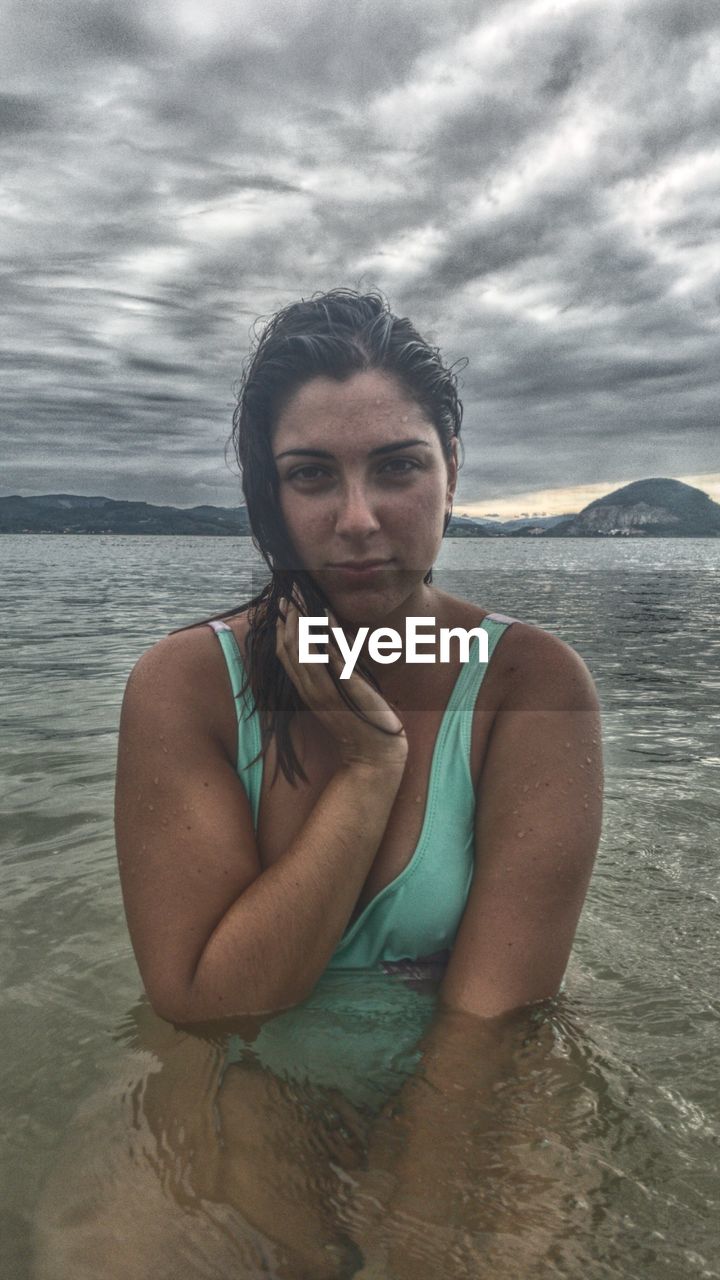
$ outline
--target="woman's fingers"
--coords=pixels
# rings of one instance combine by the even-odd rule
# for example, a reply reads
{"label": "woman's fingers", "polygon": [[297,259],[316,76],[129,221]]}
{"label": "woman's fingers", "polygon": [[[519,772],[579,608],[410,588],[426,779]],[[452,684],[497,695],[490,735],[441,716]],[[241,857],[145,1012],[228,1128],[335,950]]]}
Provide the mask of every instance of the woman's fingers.
{"label": "woman's fingers", "polygon": [[291,600],[286,603],[286,617],[283,624],[278,619],[276,652],[287,673],[306,704],[312,709],[327,709],[335,703],[338,695],[329,670],[329,666],[339,676],[345,664],[339,649],[333,642],[328,648],[328,663],[301,663],[299,657],[299,614]]}
{"label": "woman's fingers", "polygon": [[312,707],[328,696],[327,691],[322,682],[316,664],[304,664],[299,661],[298,642],[298,611],[292,601],[286,601],[285,620],[278,619],[276,626],[276,652],[286,672],[306,705]]}
{"label": "woman's fingers", "polygon": [[[403,734],[402,722],[385,700],[357,670],[345,682],[348,693],[362,713],[370,718],[369,728],[344,703],[333,676],[340,677],[345,665],[345,660],[334,640],[328,647],[326,663],[300,663],[298,643],[299,615],[293,602],[289,600],[286,604],[285,619],[278,618],[276,650],[279,659],[306,707],[319,718],[331,734],[345,743],[357,740],[359,747],[371,741],[377,750],[378,740],[377,731],[381,726],[395,735]],[[336,625],[330,614],[331,624]]]}
{"label": "woman's fingers", "polygon": [[[334,636],[330,633],[327,649],[327,662],[301,663],[299,657],[299,612],[291,600],[287,605],[287,620],[284,633],[284,638],[287,654],[292,662],[294,670],[303,681],[319,693],[333,693],[335,687],[329,673],[330,666],[339,677],[345,668],[345,660]],[[357,671],[345,683],[356,687],[359,681],[364,689],[370,690],[371,686]],[[330,626],[337,626],[336,619],[328,612]]]}

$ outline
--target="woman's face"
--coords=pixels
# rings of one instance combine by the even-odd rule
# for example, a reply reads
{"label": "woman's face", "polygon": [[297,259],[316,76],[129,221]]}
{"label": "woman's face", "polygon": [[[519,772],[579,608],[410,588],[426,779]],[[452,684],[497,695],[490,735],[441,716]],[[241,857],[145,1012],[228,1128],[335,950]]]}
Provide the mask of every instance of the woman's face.
{"label": "woman's face", "polygon": [[333,611],[344,621],[360,623],[383,618],[422,599],[422,580],[436,558],[442,538],[444,519],[452,500],[457,476],[456,441],[451,459],[446,460],[436,428],[395,378],[378,370],[354,374],[344,382],[317,376],[297,391],[278,417],[271,443],[278,473],[281,510],[298,558],[298,566],[308,570],[327,596]]}

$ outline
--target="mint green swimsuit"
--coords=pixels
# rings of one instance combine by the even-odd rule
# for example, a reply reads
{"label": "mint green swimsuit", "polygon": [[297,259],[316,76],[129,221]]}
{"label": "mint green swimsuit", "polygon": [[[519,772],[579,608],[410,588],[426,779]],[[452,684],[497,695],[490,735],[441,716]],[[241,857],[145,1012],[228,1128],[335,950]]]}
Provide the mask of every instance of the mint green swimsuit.
{"label": "mint green swimsuit", "polygon": [[[477,696],[497,642],[514,618],[493,612],[479,624],[488,636],[488,663],[478,661],[478,637],[472,637],[469,661],[462,666],[441,721],[433,752],[424,820],[418,843],[406,868],[368,903],[356,921],[344,932],[319,983],[306,1001],[266,1022],[251,1045],[232,1035],[228,1063],[253,1056],[283,1078],[338,1088],[360,1105],[379,1106],[418,1060],[406,1056],[432,1015],[436,997],[412,987],[410,979],[427,970],[427,960],[442,964],[450,953],[465,908],[474,871],[475,796],[470,769],[471,729]],[[244,666],[234,634],[226,622],[209,622],[221,643],[238,709],[238,773],[247,791],[256,831],[263,774],[263,759],[245,769],[261,748],[259,719],[249,688],[243,698]]]}

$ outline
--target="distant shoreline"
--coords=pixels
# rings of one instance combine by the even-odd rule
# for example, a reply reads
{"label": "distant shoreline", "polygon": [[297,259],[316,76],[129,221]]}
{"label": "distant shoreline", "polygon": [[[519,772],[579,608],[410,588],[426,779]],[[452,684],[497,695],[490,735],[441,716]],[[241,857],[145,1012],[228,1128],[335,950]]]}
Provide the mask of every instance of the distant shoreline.
{"label": "distant shoreline", "polygon": [[[238,538],[252,538],[251,533],[214,531],[210,532],[168,531],[118,530],[16,530],[0,529],[0,535],[36,537],[58,536],[67,537],[149,537]],[[561,533],[558,537],[580,541],[616,541],[643,538],[655,541],[664,540],[715,539],[720,538],[720,532],[698,533],[657,533],[645,530],[639,530],[632,533],[621,531],[614,533]],[[445,535],[445,539],[510,540],[520,537],[528,539],[534,536],[524,533],[498,533],[488,534],[469,532],[454,533],[449,531]],[[533,540],[539,540],[537,535]]]}
{"label": "distant shoreline", "polygon": [[[671,478],[654,478],[632,482],[594,501],[575,514],[490,521],[463,515],[452,515],[445,536],[449,538],[637,538],[720,537],[720,506],[701,490]],[[62,493],[25,497],[17,494],[0,497],[0,532],[25,536],[150,536],[253,537],[247,510],[243,504],[233,508],[207,504],[186,508],[135,501]]]}

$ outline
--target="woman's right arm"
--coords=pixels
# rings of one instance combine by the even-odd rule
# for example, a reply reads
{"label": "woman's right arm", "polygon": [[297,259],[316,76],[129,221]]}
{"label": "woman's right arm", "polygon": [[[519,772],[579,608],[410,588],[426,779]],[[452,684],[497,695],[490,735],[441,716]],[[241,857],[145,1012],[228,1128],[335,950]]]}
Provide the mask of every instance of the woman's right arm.
{"label": "woman's right arm", "polygon": [[133,668],[125,690],[120,723],[115,804],[115,831],[122,889],[130,934],[144,985],[155,1011],[170,1021],[189,1024],[249,1013],[269,1013],[293,1006],[306,998],[324,971],[345,929],[381,841],[405,767],[401,752],[376,764],[366,758],[341,763],[285,854],[265,870],[260,867],[250,806],[245,790],[209,720],[207,707],[198,685],[191,648],[168,637],[146,652]]}

